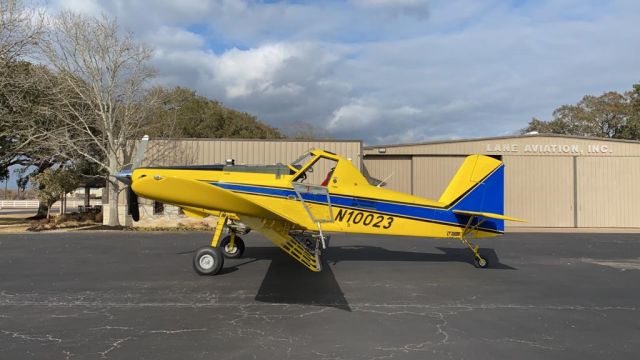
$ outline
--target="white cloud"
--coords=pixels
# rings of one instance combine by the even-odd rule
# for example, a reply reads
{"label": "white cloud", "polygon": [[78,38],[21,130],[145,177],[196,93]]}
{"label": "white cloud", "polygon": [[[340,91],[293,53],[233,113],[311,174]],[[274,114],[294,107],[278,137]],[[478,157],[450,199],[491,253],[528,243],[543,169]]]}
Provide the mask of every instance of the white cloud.
{"label": "white cloud", "polygon": [[97,16],[104,12],[104,8],[99,4],[97,0],[60,0],[56,1],[53,1],[51,7],[57,10],[66,9],[77,12],[89,15]]}
{"label": "white cloud", "polygon": [[415,139],[416,135],[411,125],[420,119],[420,115],[423,111],[414,107],[404,106],[393,108],[384,108],[385,104],[379,103],[378,104],[360,99],[361,100],[355,100],[335,110],[328,122],[327,129],[335,134],[340,134],[346,138],[354,138],[353,134],[361,134],[364,132],[369,134],[367,141],[375,140],[375,142],[386,142],[392,140],[410,141]]}
{"label": "white cloud", "polygon": [[146,41],[154,44],[158,48],[163,50],[184,49],[186,50],[191,49],[197,49],[202,47],[205,43],[204,37],[195,33],[183,29],[178,27],[170,26],[160,26],[155,32],[148,34],[145,38]]}
{"label": "white cloud", "polygon": [[[226,96],[231,99],[250,95],[256,93],[262,93],[274,90],[275,84],[274,85],[275,76],[286,66],[286,62],[297,55],[294,47],[277,44],[266,45],[256,49],[252,49],[244,51],[237,49],[233,49],[224,53],[223,55],[219,57],[214,65],[214,71],[218,80],[222,81],[225,85],[226,92]],[[285,84],[285,88],[295,88],[294,84]]]}
{"label": "white cloud", "polygon": [[365,9],[384,10],[388,15],[392,15],[396,16],[402,14],[420,18],[426,18],[429,13],[429,8],[426,0],[352,0],[352,3],[357,7]]}
{"label": "white cloud", "polygon": [[352,131],[362,129],[372,125],[380,119],[381,111],[378,107],[364,105],[360,103],[353,103],[341,107],[334,111],[333,115],[327,126],[328,130],[335,131],[339,130],[344,131]]}
{"label": "white cloud", "polygon": [[588,93],[597,94],[609,90],[624,91],[640,80],[640,26],[640,4],[634,1],[620,0],[606,3],[574,0],[518,3],[434,0],[429,2],[409,0],[355,0],[351,2],[272,3],[235,1],[195,1],[189,6],[167,0],[153,3],[120,1],[108,3],[61,1],[51,8],[58,9],[63,3],[85,12],[105,11],[116,16],[121,23],[157,49],[154,64],[160,71],[159,82],[189,87],[241,110],[250,112],[274,126],[303,120],[342,138],[362,138],[369,143],[494,135],[518,131],[533,117],[549,118],[553,109],[562,104],[575,102]]}

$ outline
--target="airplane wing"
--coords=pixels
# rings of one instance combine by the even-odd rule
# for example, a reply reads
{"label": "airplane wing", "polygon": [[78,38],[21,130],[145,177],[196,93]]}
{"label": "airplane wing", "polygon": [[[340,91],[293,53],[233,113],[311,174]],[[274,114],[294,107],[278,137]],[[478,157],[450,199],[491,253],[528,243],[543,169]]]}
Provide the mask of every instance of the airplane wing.
{"label": "airplane wing", "polygon": [[148,176],[134,180],[132,186],[133,191],[140,196],[155,199],[162,202],[195,209],[199,208],[208,210],[229,212],[276,220],[286,220],[285,218],[251,201],[232,192],[210,184],[206,182],[176,177]]}
{"label": "airplane wing", "polygon": [[461,210],[453,210],[453,213],[467,216],[478,217],[483,217],[496,219],[501,220],[513,221],[518,222],[526,222],[526,220],[524,220],[500,214],[484,212],[480,212]]}
{"label": "airplane wing", "polygon": [[321,266],[319,256],[319,250],[312,251],[290,235],[291,230],[299,228],[299,224],[252,201],[239,195],[206,182],[176,177],[148,176],[134,180],[131,189],[140,196],[183,207],[191,215],[200,216],[221,211],[236,214],[242,222],[261,233],[295,259],[313,271],[321,271]]}

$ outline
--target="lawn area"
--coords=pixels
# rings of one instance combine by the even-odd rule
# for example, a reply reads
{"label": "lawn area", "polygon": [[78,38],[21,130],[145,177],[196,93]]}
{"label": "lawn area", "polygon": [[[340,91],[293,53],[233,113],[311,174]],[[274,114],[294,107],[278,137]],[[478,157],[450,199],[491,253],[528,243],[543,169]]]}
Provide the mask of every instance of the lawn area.
{"label": "lawn area", "polygon": [[26,219],[35,214],[35,210],[33,213],[0,213],[0,232],[20,232],[25,231],[31,225],[31,221]]}

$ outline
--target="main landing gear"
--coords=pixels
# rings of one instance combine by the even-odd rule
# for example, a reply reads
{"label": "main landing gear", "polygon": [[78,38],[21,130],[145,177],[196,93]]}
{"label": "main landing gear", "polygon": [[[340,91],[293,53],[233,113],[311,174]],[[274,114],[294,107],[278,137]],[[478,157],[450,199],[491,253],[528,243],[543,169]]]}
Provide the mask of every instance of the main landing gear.
{"label": "main landing gear", "polygon": [[[237,234],[246,234],[251,230],[242,224],[228,219],[228,216],[224,215],[219,217],[210,246],[206,246],[198,249],[194,255],[193,264],[195,271],[202,275],[214,275],[219,273],[224,264],[224,258],[240,258],[244,253],[245,247],[244,241]],[[222,234],[225,226],[230,234],[222,238]]]}

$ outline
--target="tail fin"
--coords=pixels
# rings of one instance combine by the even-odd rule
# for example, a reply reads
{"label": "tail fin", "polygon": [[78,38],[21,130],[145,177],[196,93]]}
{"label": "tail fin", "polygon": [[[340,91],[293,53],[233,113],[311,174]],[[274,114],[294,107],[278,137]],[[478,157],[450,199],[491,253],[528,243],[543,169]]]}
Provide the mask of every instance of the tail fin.
{"label": "tail fin", "polygon": [[[483,212],[481,213],[504,215],[504,167],[502,162],[493,158],[481,155],[472,155],[467,157],[438,201],[446,204],[453,210],[457,210],[463,216],[463,212]],[[504,219],[495,218],[487,221],[484,226],[491,227],[499,231],[504,231]]]}

